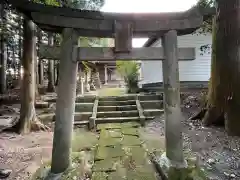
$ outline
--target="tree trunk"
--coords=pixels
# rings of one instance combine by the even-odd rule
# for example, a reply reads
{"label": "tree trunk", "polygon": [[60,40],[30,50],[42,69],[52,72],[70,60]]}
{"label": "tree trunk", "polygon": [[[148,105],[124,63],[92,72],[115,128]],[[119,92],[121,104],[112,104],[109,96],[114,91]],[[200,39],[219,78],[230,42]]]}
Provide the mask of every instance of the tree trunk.
{"label": "tree trunk", "polygon": [[21,87],[22,78],[21,75],[21,67],[22,51],[22,17],[23,16],[19,15],[19,21],[18,19],[19,23],[19,30],[18,34],[19,32],[18,36],[19,34],[18,45],[18,58],[19,56],[18,63],[18,85],[16,86]]}
{"label": "tree trunk", "polygon": [[211,78],[210,82],[208,98],[207,111],[205,115],[204,120],[205,125],[210,125],[214,123],[218,123],[222,120],[225,120],[225,125],[227,132],[231,135],[236,135],[240,136],[240,128],[239,130],[240,122],[239,120],[240,116],[240,112],[238,108],[240,107],[240,84],[239,80],[240,72],[240,30],[240,10],[239,12],[240,4],[240,0],[225,1],[221,0],[217,0],[216,3],[217,5],[216,26],[213,33],[213,47],[211,71]]}
{"label": "tree trunk", "polygon": [[34,35],[35,27],[34,23],[26,17],[24,18],[23,29],[24,33],[23,48],[23,56],[22,60],[23,70],[23,77],[21,89],[21,102],[20,119],[19,123],[18,128],[19,133],[26,133],[30,132],[31,126],[31,121],[34,121],[36,118],[35,105],[34,107],[35,101],[35,80],[36,82],[35,75],[35,71],[34,73],[35,67],[35,59],[36,43],[36,39]]}
{"label": "tree trunk", "polygon": [[[6,92],[7,88],[6,76],[7,60],[7,56],[6,43],[6,39],[3,31],[0,36],[1,36],[0,43],[0,94],[2,94]],[[4,7],[4,3],[1,3],[0,6],[1,20],[1,24],[3,28],[5,23],[6,17],[4,16],[6,16]]]}
{"label": "tree trunk", "polygon": [[[39,85],[43,85],[44,79],[44,70],[43,63],[42,59],[39,59],[38,62],[38,81]],[[38,33],[38,46],[39,48],[39,46],[42,42],[42,32],[39,28]],[[38,53],[39,53],[39,49],[38,48]]]}
{"label": "tree trunk", "polygon": [[[48,61],[48,86],[47,91],[49,92],[53,92],[55,91],[54,82],[54,61],[50,59]],[[53,35],[52,33],[48,33],[48,44],[49,46],[53,46]]]}
{"label": "tree trunk", "polygon": [[57,63],[56,68],[56,77],[55,86],[58,86],[59,76],[59,63]]}

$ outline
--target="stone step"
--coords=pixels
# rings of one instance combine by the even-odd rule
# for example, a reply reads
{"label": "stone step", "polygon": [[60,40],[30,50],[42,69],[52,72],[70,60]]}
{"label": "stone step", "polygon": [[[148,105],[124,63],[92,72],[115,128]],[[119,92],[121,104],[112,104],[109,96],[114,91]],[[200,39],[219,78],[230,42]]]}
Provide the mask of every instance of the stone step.
{"label": "stone step", "polygon": [[[127,122],[136,121],[140,123],[140,121],[139,117],[110,117],[108,118],[97,118],[96,120],[96,124],[107,123],[118,123]],[[152,116],[147,116],[149,117],[145,117],[145,120],[152,120],[156,117]]]}
{"label": "stone step", "polygon": [[127,101],[99,101],[99,104],[97,105],[102,106],[117,106],[132,105],[136,105],[136,100],[129,100]]}
{"label": "stone step", "polygon": [[131,111],[111,111],[101,112],[97,112],[97,118],[101,118],[105,117],[103,118],[118,117],[135,117],[139,115],[138,111],[137,110],[133,110]]}
{"label": "stone step", "polygon": [[74,125],[88,125],[89,124],[89,120],[85,120],[83,121],[76,121],[75,120]]}
{"label": "stone step", "polygon": [[[88,119],[92,116],[92,112],[76,112],[74,115],[74,121],[79,121],[90,120]],[[45,114],[40,114],[39,113],[38,118],[44,122],[45,121],[49,122],[50,121],[54,121],[55,119],[55,113],[43,113]]]}
{"label": "stone step", "polygon": [[94,103],[75,103],[75,112],[92,112]]}
{"label": "stone step", "polygon": [[[75,103],[75,112],[92,112],[93,111],[93,107],[94,103]],[[52,108],[56,109],[56,103],[52,103],[51,106]]]}
{"label": "stone step", "polygon": [[111,117],[107,118],[97,118],[96,120],[96,124],[105,123],[118,123],[127,122],[136,121],[140,121],[139,117]]}
{"label": "stone step", "polygon": [[162,100],[163,99],[163,95],[161,94],[156,94],[144,95],[140,94],[139,96],[139,100],[142,101],[158,100]]}
{"label": "stone step", "polygon": [[125,96],[113,96],[99,97],[99,100],[102,101],[125,101],[132,100],[136,100],[136,95],[127,95]]}
{"label": "stone step", "polygon": [[92,112],[75,112],[74,117],[74,121],[78,121],[89,120],[89,119],[92,115]]}
{"label": "stone step", "polygon": [[[96,97],[92,95],[88,95],[90,96],[80,96],[76,97],[76,98],[75,102],[78,103],[93,103]],[[56,103],[56,100],[58,99],[54,98],[48,98],[50,99],[46,99],[45,101],[51,103]]]}
{"label": "stone step", "polygon": [[135,105],[127,105],[123,106],[98,106],[98,112],[111,111],[124,111],[137,110],[137,106]]}
{"label": "stone step", "polygon": [[77,96],[76,98],[76,102],[79,103],[93,103],[96,98],[96,96],[92,95],[87,95],[89,96],[85,95],[83,96]]}
{"label": "stone step", "polygon": [[143,109],[162,109],[163,107],[163,101],[161,100],[152,100],[148,101],[140,101],[140,103]]}
{"label": "stone step", "polygon": [[144,112],[144,116],[148,117],[151,116],[159,116],[163,114],[164,112],[164,110],[162,109],[148,109],[144,110],[143,114]]}

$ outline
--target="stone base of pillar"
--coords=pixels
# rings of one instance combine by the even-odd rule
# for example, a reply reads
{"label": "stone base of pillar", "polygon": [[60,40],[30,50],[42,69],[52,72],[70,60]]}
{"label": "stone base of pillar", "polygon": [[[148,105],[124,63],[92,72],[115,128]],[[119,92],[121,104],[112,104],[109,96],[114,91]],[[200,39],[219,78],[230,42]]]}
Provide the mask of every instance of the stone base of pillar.
{"label": "stone base of pillar", "polygon": [[[187,161],[181,162],[183,163],[175,162],[169,159],[166,155],[166,153],[163,153],[159,159],[158,158],[157,163],[161,172],[161,174],[165,179],[174,180],[178,180],[178,179],[185,180],[185,174],[186,176],[186,180],[188,176],[187,175],[188,166]],[[183,179],[182,178],[183,176]]]}
{"label": "stone base of pillar", "polygon": [[40,169],[38,169],[36,173],[33,177],[36,178],[36,177],[40,179],[47,180],[61,180],[62,178],[63,173],[55,174],[54,174],[50,172],[50,168],[46,167],[42,168],[44,167],[40,167]]}
{"label": "stone base of pillar", "polygon": [[188,158],[187,161],[185,160],[181,163],[170,160],[166,155],[166,153],[163,153],[160,158],[156,158],[153,160],[155,164],[157,167],[157,169],[160,173],[163,179],[170,180],[180,180],[178,179],[185,180],[193,179],[197,178],[202,179],[207,179],[200,167],[198,166],[197,162],[197,158]]}

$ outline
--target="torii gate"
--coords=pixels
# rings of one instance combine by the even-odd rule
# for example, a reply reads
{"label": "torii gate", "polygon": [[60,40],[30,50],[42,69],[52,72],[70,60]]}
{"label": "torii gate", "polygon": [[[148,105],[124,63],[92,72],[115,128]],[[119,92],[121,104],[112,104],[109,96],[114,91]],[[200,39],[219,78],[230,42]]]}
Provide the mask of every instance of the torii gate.
{"label": "torii gate", "polygon": [[[56,106],[56,120],[53,145],[52,158],[51,173],[56,174],[62,173],[68,168],[70,161],[70,154],[73,124],[75,107],[75,96],[77,71],[78,61],[85,60],[100,60],[163,60],[164,99],[166,147],[166,155],[168,160],[173,167],[184,167],[185,163],[183,155],[183,147],[181,123],[180,94],[179,79],[178,60],[193,60],[195,57],[195,49],[191,48],[177,48],[177,35],[182,35],[194,32],[202,23],[204,17],[213,13],[214,9],[205,9],[201,11],[197,7],[184,12],[172,13],[140,14],[130,14],[106,13],[49,6],[38,4],[24,0],[7,0],[11,3],[35,22],[42,30],[62,33],[63,37],[61,48],[45,46],[41,47],[40,58],[60,59],[60,70],[59,77],[58,94]],[[78,36],[97,37],[111,37],[115,39],[115,48],[83,48],[77,46],[78,40]],[[162,37],[162,48],[132,48],[132,36],[139,37],[146,37],[153,36]]]}

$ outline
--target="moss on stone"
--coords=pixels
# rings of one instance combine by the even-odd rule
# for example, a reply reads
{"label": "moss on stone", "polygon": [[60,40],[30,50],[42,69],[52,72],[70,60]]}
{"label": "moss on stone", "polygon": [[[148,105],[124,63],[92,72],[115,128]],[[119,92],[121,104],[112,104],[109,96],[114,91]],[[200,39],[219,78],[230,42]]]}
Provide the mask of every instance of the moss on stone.
{"label": "moss on stone", "polygon": [[136,167],[136,168],[127,172],[127,180],[136,180],[140,179],[149,180],[157,180],[156,174],[153,169],[153,168],[149,166],[150,167],[144,166],[139,166],[141,167]]}
{"label": "moss on stone", "polygon": [[119,158],[107,158],[102,160],[96,161],[95,162],[93,166],[93,172],[101,172],[116,171],[116,164],[120,162]]}
{"label": "moss on stone", "polygon": [[110,138],[121,138],[122,136],[121,130],[119,129],[113,129],[105,130],[107,129],[102,129],[100,133],[100,139],[101,139],[105,138],[103,139]]}
{"label": "moss on stone", "polygon": [[134,146],[132,147],[124,147],[125,155],[124,159],[125,163],[129,162],[133,163],[137,165],[145,165],[147,162],[147,155],[145,151],[142,147]]}
{"label": "moss on stone", "polygon": [[124,122],[126,123],[121,123],[121,127],[122,129],[125,128],[136,128],[140,127],[140,124],[137,122]]}
{"label": "moss on stone", "polygon": [[123,146],[140,146],[142,143],[140,139],[136,136],[134,136],[124,135],[121,143],[122,143]]}
{"label": "moss on stone", "polygon": [[119,123],[108,123],[104,124],[98,124],[97,127],[98,130],[107,129],[121,129],[121,124]]}
{"label": "moss on stone", "polygon": [[80,152],[81,150],[90,149],[94,148],[94,147],[96,144],[98,139],[97,135],[91,132],[86,131],[82,129],[76,129],[73,134],[72,143],[72,151],[75,152]]}
{"label": "moss on stone", "polygon": [[108,175],[106,174],[108,173],[102,172],[94,172],[92,176],[92,180],[107,180]]}
{"label": "moss on stone", "polygon": [[139,136],[138,129],[136,128],[123,128],[122,130],[122,134],[125,135]]}
{"label": "moss on stone", "polygon": [[122,145],[116,145],[118,146],[109,147],[99,146],[96,153],[95,160],[100,160],[105,159],[110,157],[114,158],[115,157],[120,157],[124,155],[124,152],[121,146]]}
{"label": "moss on stone", "polygon": [[121,144],[122,140],[122,138],[113,138],[109,137],[111,138],[100,138],[98,142],[98,146],[114,146],[120,144]]}

